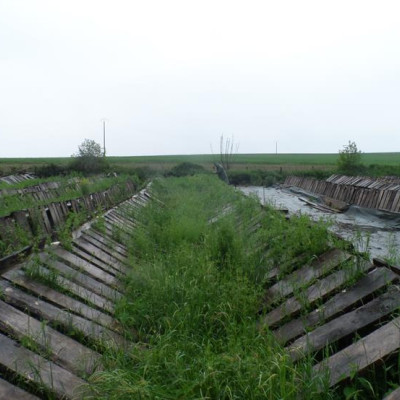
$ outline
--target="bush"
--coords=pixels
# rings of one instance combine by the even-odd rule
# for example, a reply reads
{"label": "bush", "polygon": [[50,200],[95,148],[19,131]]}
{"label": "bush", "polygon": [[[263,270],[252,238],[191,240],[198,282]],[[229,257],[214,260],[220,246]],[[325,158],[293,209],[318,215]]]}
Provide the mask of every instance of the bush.
{"label": "bush", "polygon": [[85,139],[78,149],[78,153],[72,156],[73,159],[69,166],[72,170],[88,174],[95,173],[105,172],[109,167],[109,165],[101,150],[101,146],[93,140]]}
{"label": "bush", "polygon": [[189,162],[184,162],[177,165],[170,170],[166,175],[169,176],[179,177],[190,176],[201,173],[205,173],[206,172],[204,168],[200,165]]}
{"label": "bush", "polygon": [[55,163],[51,163],[43,166],[37,167],[34,168],[34,173],[37,177],[41,178],[45,178],[53,176],[64,175],[68,173],[68,169],[66,166],[62,166],[54,164]]}
{"label": "bush", "polygon": [[361,151],[357,147],[356,143],[349,141],[347,145],[344,146],[342,150],[339,150],[339,157],[337,163],[337,169],[339,173],[350,175],[354,175],[361,174],[366,171],[361,161]]}

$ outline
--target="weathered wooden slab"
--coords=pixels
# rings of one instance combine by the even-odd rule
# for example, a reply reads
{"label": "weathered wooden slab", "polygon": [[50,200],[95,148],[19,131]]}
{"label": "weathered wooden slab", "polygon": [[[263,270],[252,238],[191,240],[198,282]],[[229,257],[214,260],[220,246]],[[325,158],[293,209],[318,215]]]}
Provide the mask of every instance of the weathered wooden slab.
{"label": "weathered wooden slab", "polygon": [[106,245],[113,248],[117,251],[122,255],[126,257],[128,256],[128,252],[127,248],[120,243],[116,242],[114,239],[110,238],[106,238],[103,236],[99,234],[94,230],[92,229],[88,229],[88,230],[84,232],[86,234]]}
{"label": "weathered wooden slab", "polygon": [[[295,296],[289,298],[279,306],[274,309],[265,315],[263,322],[272,327],[276,325],[286,318],[295,314],[301,310],[305,306],[310,306],[316,301],[322,299],[329,294],[337,290],[345,284],[351,278],[351,270],[343,269],[333,273],[325,278],[317,281],[315,284],[309,287]],[[356,268],[358,273],[366,271],[375,267],[366,261]]]}
{"label": "weathered wooden slab", "polygon": [[124,226],[129,230],[133,230],[135,227],[134,223],[127,220],[122,217],[113,210],[112,209],[109,213],[105,214],[104,218],[113,224]]}
{"label": "weathered wooden slab", "polygon": [[121,294],[120,293],[101,282],[97,281],[89,276],[81,273],[78,271],[59,261],[51,259],[48,255],[44,253],[40,253],[39,256],[40,260],[46,265],[59,272],[65,277],[81,286],[102,297],[104,297],[115,302],[117,300],[121,298]]}
{"label": "weathered wooden slab", "polygon": [[319,363],[312,368],[316,372],[320,372],[325,369],[329,369],[329,386],[333,386],[342,380],[347,378],[356,371],[360,371],[372,364],[382,359],[400,348],[400,316],[360,340]]}
{"label": "weathered wooden slab", "polygon": [[[284,264],[277,267],[272,268],[271,270],[267,272],[265,276],[265,280],[270,281],[268,280],[273,280],[279,277],[280,272],[284,269],[287,264]],[[307,259],[309,256],[306,258],[304,254],[301,254],[293,259],[290,264],[291,266],[294,265],[299,265],[303,264],[303,265],[307,263]],[[264,253],[264,258],[268,258],[268,251]]]}
{"label": "weathered wooden slab", "polygon": [[[111,314],[114,312],[114,304],[110,301],[103,297],[70,280],[60,275],[58,275],[56,279],[58,285],[63,289],[65,289],[84,300],[86,302],[93,304],[94,306]],[[43,276],[51,276],[51,271],[47,268],[42,266],[38,266],[37,271]]]}
{"label": "weathered wooden slab", "polygon": [[126,263],[127,262],[127,258],[119,253],[115,251],[109,246],[104,244],[88,235],[83,234],[78,238],[98,248],[104,252],[105,253],[111,256],[122,263]]}
{"label": "weathered wooden slab", "polygon": [[400,398],[400,388],[397,389],[393,391],[389,394],[386,396],[385,396],[383,400],[399,400]]}
{"label": "weathered wooden slab", "polygon": [[119,282],[115,276],[111,273],[107,272],[100,268],[95,266],[84,259],[75,254],[69,252],[58,246],[56,246],[51,249],[52,254],[54,254],[61,260],[71,266],[80,270],[82,270],[94,278],[112,287],[115,287],[119,285]]}
{"label": "weathered wooden slab", "polygon": [[92,374],[100,364],[100,354],[97,353],[72,339],[67,336],[63,335],[45,324],[31,317],[0,300],[0,326],[1,330],[20,340],[24,338],[28,338],[45,352],[51,356],[52,361],[77,375],[83,375]]}
{"label": "weathered wooden slab", "polygon": [[105,220],[105,223],[108,224],[111,229],[112,233],[116,229],[120,229],[124,234],[128,235],[132,235],[137,227],[136,224],[131,223],[127,223],[127,220],[123,220],[118,217],[115,215],[109,215],[111,214],[104,216]]}
{"label": "weathered wooden slab", "polygon": [[126,230],[132,231],[136,228],[135,223],[125,218],[120,214],[112,211],[105,216],[105,218],[107,218],[111,221],[118,225],[122,226]]}
{"label": "weathered wooden slab", "polygon": [[319,350],[332,343],[352,333],[394,312],[400,305],[400,291],[396,287],[395,289],[385,293],[372,301],[357,309],[340,316],[298,339],[287,348],[292,359],[297,360],[311,352]]}
{"label": "weathered wooden slab", "polygon": [[11,270],[2,275],[2,276],[12,282],[31,291],[37,295],[65,309],[76,313],[86,318],[99,323],[104,326],[111,326],[113,323],[113,318],[109,315],[92,307],[89,306],[82,302],[57,291],[43,284],[36,282],[25,276],[22,270]]}
{"label": "weathered wooden slab", "polygon": [[126,271],[126,267],[121,262],[97,247],[94,246],[89,243],[82,240],[78,238],[73,241],[73,244],[78,247],[92,255],[105,263],[111,265],[115,269],[121,270],[121,272]]}
{"label": "weathered wooden slab", "polygon": [[322,276],[342,263],[352,257],[349,254],[338,249],[334,249],[319,257],[308,266],[306,266],[294,272],[282,280],[281,280],[268,289],[265,296],[266,304],[271,304],[282,298],[292,294],[296,287],[304,286],[309,282]]}
{"label": "weathered wooden slab", "polygon": [[83,397],[79,394],[86,382],[70,372],[48,360],[22,347],[18,343],[0,333],[0,364],[19,375],[24,379],[35,382],[40,385],[44,385],[53,392],[60,398],[67,399],[74,399]]}
{"label": "weathered wooden slab", "polygon": [[39,398],[19,388],[0,378],[0,399],[7,400],[40,400]]}
{"label": "weathered wooden slab", "polygon": [[93,265],[101,269],[105,272],[111,274],[115,275],[113,276],[123,275],[123,272],[117,269],[113,266],[102,261],[95,257],[89,253],[75,246],[73,246],[71,250],[72,254],[73,254],[84,260],[92,265]]}
{"label": "weathered wooden slab", "polygon": [[348,289],[341,291],[318,308],[307,315],[290,321],[273,332],[274,335],[279,342],[283,344],[305,333],[311,328],[321,322],[329,320],[340,313],[344,312],[348,309],[376,291],[386,286],[386,285],[399,279],[399,276],[386,268],[378,268],[359,280],[355,285]]}
{"label": "weathered wooden slab", "polygon": [[9,282],[4,280],[0,280],[0,285],[4,294],[4,298],[7,303],[26,311],[33,315],[62,326],[67,330],[72,328],[73,330],[78,331],[88,338],[96,342],[121,345],[125,344],[124,339],[119,335],[115,333],[120,331],[120,327],[116,322],[112,320],[107,324],[102,321],[104,325],[89,320],[58,307],[46,301],[26,293]]}

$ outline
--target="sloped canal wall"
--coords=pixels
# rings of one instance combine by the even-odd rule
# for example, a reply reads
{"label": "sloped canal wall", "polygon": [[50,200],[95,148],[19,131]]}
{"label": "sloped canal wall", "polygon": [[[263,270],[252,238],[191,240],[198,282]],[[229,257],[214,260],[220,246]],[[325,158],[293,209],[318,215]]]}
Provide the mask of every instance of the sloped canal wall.
{"label": "sloped canal wall", "polygon": [[285,186],[293,186],[301,188],[309,192],[328,197],[337,200],[367,208],[369,208],[396,213],[400,213],[400,178],[381,178],[377,179],[362,177],[352,177],[340,175],[333,175],[325,180],[319,180],[311,178],[292,176],[287,177],[284,183]]}

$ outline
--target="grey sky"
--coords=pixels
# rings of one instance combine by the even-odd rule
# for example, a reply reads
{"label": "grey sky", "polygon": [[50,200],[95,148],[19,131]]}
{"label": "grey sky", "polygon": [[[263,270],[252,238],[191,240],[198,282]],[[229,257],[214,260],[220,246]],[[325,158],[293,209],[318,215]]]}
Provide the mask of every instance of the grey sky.
{"label": "grey sky", "polygon": [[278,152],[335,152],[350,140],[354,140],[363,152],[400,151],[400,5],[398,1],[306,0],[282,1],[162,0],[108,0],[0,0],[0,157],[71,156],[85,137],[102,142],[102,118],[107,117],[107,149],[109,155],[139,155],[209,153],[211,144],[216,152],[220,135],[233,136],[241,153],[272,153],[278,141]]}

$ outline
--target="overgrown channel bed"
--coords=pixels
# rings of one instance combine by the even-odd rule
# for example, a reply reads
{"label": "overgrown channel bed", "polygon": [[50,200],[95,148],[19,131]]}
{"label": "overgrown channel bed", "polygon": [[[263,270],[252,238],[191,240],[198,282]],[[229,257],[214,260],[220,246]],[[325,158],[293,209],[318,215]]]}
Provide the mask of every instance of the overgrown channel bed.
{"label": "overgrown channel bed", "polygon": [[[271,208],[262,210],[257,199],[244,197],[233,189],[209,177],[161,180],[154,183],[151,192],[157,200],[134,214],[139,226],[128,243],[131,255],[132,269],[127,278],[125,295],[117,306],[117,316],[128,332],[134,330],[138,343],[131,353],[109,354],[106,358],[106,369],[92,377],[93,388],[99,398],[222,399],[245,399],[336,398],[381,395],[391,387],[387,383],[356,380],[330,390],[329,376],[323,368],[318,372],[312,367],[317,361],[312,357],[293,357],[278,341],[268,326],[274,307],[273,290],[267,289],[282,276],[289,276],[294,269],[312,264],[318,256],[332,249],[342,249],[345,255],[345,243],[330,235],[324,223],[314,224],[306,217],[295,217],[288,221],[283,214]],[[367,272],[367,268],[360,266],[360,258],[344,257],[342,262],[331,266],[345,272],[346,285],[350,285]],[[315,276],[303,282],[296,282],[295,295],[300,302],[307,303],[308,288],[315,282]],[[329,354],[329,349],[324,349],[316,356],[320,359]],[[306,316],[311,309],[305,303],[301,313]],[[334,290],[343,291],[343,282]]]}
{"label": "overgrown channel bed", "polygon": [[[386,265],[375,267],[362,255],[354,253],[350,245],[329,233],[325,222],[314,223],[304,216],[287,218],[285,214],[272,208],[262,208],[256,198],[248,197],[207,174],[188,178],[170,178],[153,181],[148,196],[143,194],[101,217],[79,237],[65,243],[64,248],[53,246],[3,273],[0,280],[1,294],[0,340],[4,349],[17,348],[25,362],[19,363],[12,351],[0,353],[0,377],[42,398],[131,399],[347,399],[381,398],[399,385],[396,351],[400,343],[394,330],[400,298],[394,284],[399,276]],[[17,326],[4,322],[6,313],[22,323]],[[376,350],[372,344],[377,336],[386,345]],[[369,366],[382,359],[387,363],[376,368]],[[40,355],[40,361],[29,353],[25,348]],[[62,340],[68,336],[68,352]],[[33,335],[26,326],[38,329]],[[392,350],[388,337],[395,338]],[[35,368],[33,374],[27,367],[32,364]],[[344,361],[351,354],[351,362]]]}

